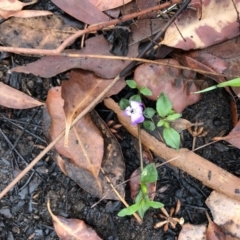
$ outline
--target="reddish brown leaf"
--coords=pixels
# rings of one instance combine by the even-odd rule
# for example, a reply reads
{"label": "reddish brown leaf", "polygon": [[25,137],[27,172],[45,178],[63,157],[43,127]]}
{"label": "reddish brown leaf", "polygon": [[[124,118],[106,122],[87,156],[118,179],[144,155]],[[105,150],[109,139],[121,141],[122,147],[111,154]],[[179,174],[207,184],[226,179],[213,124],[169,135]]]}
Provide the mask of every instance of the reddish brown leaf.
{"label": "reddish brown leaf", "polygon": [[96,0],[89,0],[90,4],[91,3],[99,9],[99,10],[104,11],[108,10],[109,9],[113,9],[119,7],[132,1],[133,0],[110,0],[112,1],[106,0],[100,0],[102,1]]}
{"label": "reddish brown leaf", "polygon": [[[101,198],[104,196],[107,199],[111,199],[118,200],[118,198],[111,188],[101,170],[96,177],[91,172],[90,166],[87,166],[88,162],[85,161],[85,157],[91,157],[92,155],[93,160],[99,161],[106,175],[110,179],[112,184],[115,186],[124,181],[125,164],[118,141],[112,135],[108,128],[96,113],[92,112],[91,117],[88,114],[88,119],[87,124],[81,122],[82,129],[87,131],[87,136],[83,135],[79,135],[77,140],[83,142],[83,146],[85,151],[82,155],[81,150],[78,143],[73,141],[69,141],[69,148],[64,148],[62,139],[56,147],[57,151],[61,154],[65,156],[63,160],[56,152],[54,155],[54,159],[64,173],[72,179],[81,187],[92,195]],[[50,112],[52,120],[52,128],[49,137],[49,130],[51,122],[50,118],[45,110],[43,118],[44,134],[50,140],[61,131],[61,127],[64,128],[65,124],[65,119],[63,109],[63,102],[61,98],[59,99],[59,93],[55,93],[53,92],[60,88],[50,89],[50,95],[57,94],[56,99],[52,97],[47,99],[49,109],[50,108]],[[97,147],[99,147],[99,136],[96,136],[95,127],[92,122],[92,118],[100,130],[104,138],[104,148],[101,152],[104,150],[104,155],[101,153],[92,152]],[[124,185],[120,185],[117,189],[120,195],[124,197]],[[74,131],[73,128],[70,132],[70,140],[72,140],[71,135]],[[56,128],[56,133],[52,134],[52,129]],[[87,147],[85,142],[90,142],[90,143]],[[94,162],[91,167],[95,168]],[[89,122],[91,126],[89,130]],[[82,156],[85,152],[86,156]]]}
{"label": "reddish brown leaf", "polygon": [[180,48],[186,50],[201,48],[205,48],[212,45],[228,40],[239,35],[239,23],[235,20],[238,19],[238,13],[240,10],[240,2],[238,1],[225,0],[221,1],[197,0],[192,0],[191,3],[195,9],[189,9],[183,12],[177,19],[174,23],[178,26],[176,27],[173,23],[166,31],[164,39],[161,43],[172,47]]}
{"label": "reddish brown leaf", "polygon": [[[200,95],[193,94],[189,93],[192,92],[197,91],[198,87],[197,87],[192,79],[188,79],[184,76],[190,72],[183,71],[172,67],[150,64],[143,64],[136,68],[134,75],[134,79],[138,84],[139,87],[147,87],[152,90],[152,95],[148,98],[152,100],[157,100],[158,96],[163,92],[168,96],[172,104],[174,109],[178,112],[182,112],[187,106],[196,103],[200,99]],[[179,65],[178,61],[171,59],[166,59],[162,60],[159,60],[159,62],[168,63],[174,65]]]}
{"label": "reddish brown leaf", "polygon": [[[64,81],[62,85],[62,96],[64,100],[64,110],[66,118],[66,126],[65,143],[67,144],[68,135],[71,124],[77,113],[78,113],[85,109],[109,84],[113,80],[107,80],[97,77],[93,74],[89,72],[82,70],[74,70],[69,74],[70,79],[68,81]],[[105,97],[111,96],[112,94],[116,94],[125,86],[124,80],[120,81],[109,91]]]}
{"label": "reddish brown leaf", "polygon": [[79,1],[77,0],[52,0],[53,3],[73,17],[83,22],[88,24],[92,24],[109,21],[109,17],[103,13],[89,1],[87,0],[83,0]]}
{"label": "reddish brown leaf", "polygon": [[[101,165],[103,154],[103,140],[101,134],[98,129],[93,123],[89,114],[87,114],[73,127],[69,133],[69,143],[68,148],[64,147],[63,138],[55,145],[56,150],[61,154],[69,158],[73,164],[88,171],[92,175],[97,179]],[[63,100],[61,97],[61,87],[56,87],[49,90],[48,94],[47,101],[46,101],[49,113],[51,117],[51,127],[50,134],[52,139],[54,139],[64,130],[65,126],[65,117],[63,107]]]}
{"label": "reddish brown leaf", "polygon": [[[140,0],[136,0],[137,10],[140,11],[156,6],[159,3],[155,0],[150,0],[146,1]],[[154,11],[156,12],[153,12],[144,16],[143,16],[138,19],[145,19],[156,18],[158,14],[158,12]]]}
{"label": "reddish brown leaf", "polygon": [[238,122],[238,114],[236,102],[233,100],[231,100],[231,109],[232,123],[234,128],[237,124]]}
{"label": "reddish brown leaf", "polygon": [[58,16],[54,15],[49,15],[51,16],[46,16],[30,18],[12,18],[6,21],[0,25],[0,33],[1,31],[0,40],[1,44],[6,46],[28,48],[31,46],[32,48],[47,49],[54,49],[58,47],[64,40],[77,31],[77,29],[65,24],[62,19]]}
{"label": "reddish brown leaf", "polygon": [[216,223],[212,221],[208,213],[206,212],[207,217],[208,219],[208,223],[209,221],[208,226],[206,232],[206,240],[225,240],[227,239],[225,234],[222,230]]}
{"label": "reddish brown leaf", "polygon": [[20,10],[25,6],[27,6],[33,4],[37,2],[37,0],[33,0],[32,2],[24,3],[20,1],[16,0],[0,0],[0,14],[3,18],[7,18],[11,16],[16,12]]}
{"label": "reddish brown leaf", "polygon": [[214,137],[213,140],[223,140],[228,142],[234,146],[238,148],[240,148],[240,122],[239,120],[237,124],[228,135],[223,137]]}
{"label": "reddish brown leaf", "polygon": [[51,210],[50,205],[50,201],[48,200],[47,204],[48,210],[53,220],[54,227],[56,232],[58,236],[61,240],[70,240],[68,239],[75,240],[101,240],[101,239],[96,233],[93,229],[86,225],[84,221],[77,219],[67,219],[63,217],[54,215]]}
{"label": "reddish brown leaf", "polygon": [[44,103],[42,103],[39,101],[34,99],[28,95],[9,86],[4,84],[5,83],[0,82],[0,105],[10,108],[19,109],[33,108],[34,107],[44,105]]}
{"label": "reddish brown leaf", "polygon": [[[127,66],[130,61],[115,60],[109,59],[87,58],[75,58],[59,56],[47,56],[35,62],[26,65],[13,68],[12,71],[28,73],[48,78],[48,77],[52,77],[62,72],[75,68],[79,68],[87,70],[92,71],[97,75],[103,78],[112,78],[118,75],[123,68]],[[65,51],[66,53],[87,54],[96,54],[100,55],[113,56],[109,51],[109,46],[103,35],[98,36],[93,38],[87,39],[85,48],[84,48],[79,51],[71,50]],[[137,55],[137,44],[135,44],[129,48],[129,51],[127,56],[132,57]]]}

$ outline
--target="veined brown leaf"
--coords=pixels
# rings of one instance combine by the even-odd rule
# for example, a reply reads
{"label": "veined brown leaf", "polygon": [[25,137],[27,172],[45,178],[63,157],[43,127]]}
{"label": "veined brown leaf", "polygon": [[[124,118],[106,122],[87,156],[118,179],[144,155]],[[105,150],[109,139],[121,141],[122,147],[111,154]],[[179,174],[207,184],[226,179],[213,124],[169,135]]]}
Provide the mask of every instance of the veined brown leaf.
{"label": "veined brown leaf", "polygon": [[220,1],[198,0],[191,0],[191,5],[196,9],[189,9],[183,12],[171,26],[166,31],[164,39],[161,43],[165,45],[186,50],[194,49],[203,48],[222,42],[235,37],[239,35],[239,24],[237,21],[240,9],[240,1],[224,0]]}
{"label": "veined brown leaf", "polygon": [[41,102],[20,91],[13,88],[1,82],[0,83],[0,105],[10,108],[19,109],[23,109],[32,108],[38,106],[44,105],[45,104]]}
{"label": "veined brown leaf", "polygon": [[77,219],[67,219],[63,217],[54,215],[51,210],[50,205],[50,201],[48,198],[47,207],[49,212],[53,220],[54,227],[56,232],[58,236],[61,240],[70,240],[68,239],[75,240],[101,240],[101,239],[96,233],[93,229],[86,225],[84,221]]}
{"label": "veined brown leaf", "polygon": [[[101,165],[102,160],[103,156],[103,139],[99,130],[94,124],[91,119],[90,114],[86,114],[75,126],[73,126],[69,133],[69,143],[68,148],[64,147],[64,141],[62,138],[55,146],[56,150],[61,154],[70,159],[71,162],[75,165],[86,170],[97,179]],[[47,102],[48,111],[51,117],[51,124],[50,135],[53,140],[64,130],[65,126],[65,116],[63,108],[63,100],[61,96],[61,87],[56,87],[49,90],[47,99],[46,104]]]}
{"label": "veined brown leaf", "polygon": [[[69,132],[71,124],[76,115],[88,106],[109,84],[113,80],[108,80],[97,77],[93,73],[82,70],[75,70],[70,73],[70,78],[68,81],[64,81],[62,85],[62,96],[64,100],[64,110],[66,118],[65,146],[69,145],[68,144]],[[125,81],[120,81],[107,93],[106,97],[119,92],[125,85]]]}

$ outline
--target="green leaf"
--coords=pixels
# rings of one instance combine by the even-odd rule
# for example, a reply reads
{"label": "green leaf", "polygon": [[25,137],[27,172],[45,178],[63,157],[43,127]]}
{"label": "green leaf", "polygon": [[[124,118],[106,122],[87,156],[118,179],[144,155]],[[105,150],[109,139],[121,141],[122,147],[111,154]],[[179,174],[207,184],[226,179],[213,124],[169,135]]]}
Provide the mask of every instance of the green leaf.
{"label": "green leaf", "polygon": [[121,110],[125,110],[128,106],[130,106],[129,100],[128,100],[124,98],[123,98],[119,101],[119,105]]}
{"label": "green leaf", "polygon": [[143,194],[142,191],[139,191],[139,192],[136,197],[135,199],[135,203],[140,203],[141,202],[143,198]]}
{"label": "green leaf", "polygon": [[165,93],[161,93],[160,97],[157,100],[156,107],[157,113],[158,111],[159,116],[163,118],[168,115],[172,108],[172,105],[169,99]]}
{"label": "green leaf", "polygon": [[240,85],[240,78],[237,78],[224,82],[217,84],[217,87],[227,87],[225,86],[239,87]]}
{"label": "green leaf", "polygon": [[135,89],[137,88],[137,83],[133,80],[126,80],[126,83],[130,88]]}
{"label": "green leaf", "polygon": [[118,214],[119,217],[123,217],[127,215],[131,215],[136,212],[137,212],[140,206],[138,202],[137,204],[134,204],[128,207],[121,210]]}
{"label": "green leaf", "polygon": [[140,102],[142,102],[141,96],[138,94],[131,96],[129,100]]}
{"label": "green leaf", "polygon": [[169,122],[165,121],[164,120],[163,126],[164,124],[164,128],[170,128],[170,126]]}
{"label": "green leaf", "polygon": [[149,107],[145,109],[143,113],[146,118],[152,118],[156,112],[153,108],[152,108]]}
{"label": "green leaf", "polygon": [[167,145],[168,145],[173,148],[178,149],[179,149],[180,145],[180,136],[178,132],[172,128],[164,128],[163,131],[163,137]]}
{"label": "green leaf", "polygon": [[159,127],[163,126],[165,121],[162,119],[157,123],[158,128]]}
{"label": "green leaf", "polygon": [[146,204],[150,207],[157,209],[162,207],[165,205],[159,202],[153,201],[148,200],[150,201],[146,201]]}
{"label": "green leaf", "polygon": [[158,177],[158,174],[154,163],[150,163],[152,164],[149,164],[145,167],[144,168],[142,172],[140,177],[141,181],[141,183],[151,183],[157,181]]}
{"label": "green leaf", "polygon": [[183,114],[175,113],[171,115],[168,115],[166,118],[167,121],[172,121],[177,119],[181,117],[182,115]]}
{"label": "green leaf", "polygon": [[217,88],[217,85],[215,85],[210,87],[209,87],[205,89],[195,92],[192,93],[197,94],[207,92],[213,90]]}
{"label": "green leaf", "polygon": [[151,96],[152,94],[152,92],[149,88],[145,87],[141,87],[139,90],[141,94],[143,94],[145,96]]}
{"label": "green leaf", "polygon": [[155,124],[151,121],[147,120],[143,122],[143,127],[148,130],[150,131],[154,131],[155,129]]}
{"label": "green leaf", "polygon": [[141,218],[143,219],[144,216],[146,211],[149,209],[149,206],[147,205],[145,200],[142,200],[140,204],[139,205],[138,212]]}

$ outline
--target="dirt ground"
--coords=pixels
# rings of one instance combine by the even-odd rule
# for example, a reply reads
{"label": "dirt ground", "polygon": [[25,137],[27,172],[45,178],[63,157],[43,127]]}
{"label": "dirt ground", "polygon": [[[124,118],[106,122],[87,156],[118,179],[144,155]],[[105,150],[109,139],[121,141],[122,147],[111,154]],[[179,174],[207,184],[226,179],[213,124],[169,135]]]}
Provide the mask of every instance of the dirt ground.
{"label": "dirt ground", "polygon": [[[97,232],[100,237],[105,240],[124,240],[128,239],[141,240],[171,240],[176,239],[182,227],[171,228],[165,233],[162,228],[156,229],[152,228],[156,223],[163,220],[159,216],[160,210],[151,209],[145,214],[143,225],[138,225],[132,216],[121,218],[116,215],[123,206],[119,201],[112,201],[104,200],[95,207],[91,208],[98,200],[82,189],[74,182],[63,174],[52,158],[52,152],[49,152],[0,202],[0,240],[23,240],[27,239],[40,240],[44,239],[48,240],[59,239],[54,230],[51,217],[48,212],[46,204],[49,197],[51,201],[51,208],[54,214],[69,218],[82,219]],[[4,189],[22,169],[38,155],[47,144],[42,129],[42,111],[41,107],[28,110],[12,110],[0,106],[0,190]],[[208,223],[205,214],[206,208],[205,201],[211,190],[187,174],[169,165],[165,165],[158,169],[159,179],[157,183],[156,201],[163,202],[167,210],[175,206],[178,198],[182,205],[177,217],[183,217],[185,221],[194,224]],[[189,107],[183,112],[183,117],[193,122],[197,121],[204,122],[204,130],[209,132],[206,137],[196,139],[196,148],[208,142],[213,137],[222,132],[226,134],[230,131],[232,126],[230,108],[230,99],[225,90],[217,90],[204,94],[202,100],[196,104]],[[50,79],[46,79],[30,75],[15,73],[9,74],[8,69],[15,65],[24,63],[26,57],[11,55],[10,57],[0,62],[0,81],[29,94],[41,100],[45,100],[48,89],[59,84],[61,76]],[[198,154],[237,176],[240,176],[240,151],[225,142],[219,142],[196,151]],[[119,133],[123,138],[120,142],[126,165],[126,179],[128,179],[133,171],[139,167],[139,160],[133,145],[132,137],[127,133],[125,129],[121,129]],[[182,136],[182,146],[191,149],[193,137],[185,131]],[[39,5],[41,9],[57,10],[46,0],[46,5]],[[126,201],[131,203],[128,184],[126,186]],[[105,118],[106,114],[99,110],[99,114]],[[163,161],[155,156],[156,163]],[[114,114],[111,118],[116,120]]]}

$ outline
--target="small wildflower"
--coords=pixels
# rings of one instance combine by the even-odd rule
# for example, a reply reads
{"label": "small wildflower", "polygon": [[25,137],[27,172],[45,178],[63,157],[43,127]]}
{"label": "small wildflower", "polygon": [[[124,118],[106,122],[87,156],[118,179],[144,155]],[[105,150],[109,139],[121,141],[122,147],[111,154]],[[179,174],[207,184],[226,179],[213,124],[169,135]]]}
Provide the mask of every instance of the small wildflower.
{"label": "small wildflower", "polygon": [[130,101],[130,106],[129,106],[125,109],[124,114],[125,116],[129,116],[131,117],[131,121],[133,125],[135,125],[139,123],[142,123],[144,120],[143,111],[143,107],[142,103],[134,101]]}

